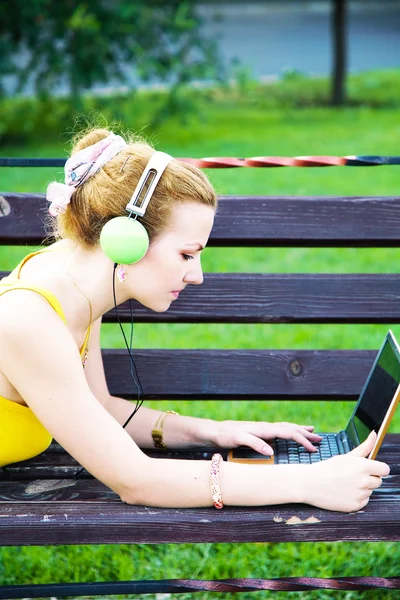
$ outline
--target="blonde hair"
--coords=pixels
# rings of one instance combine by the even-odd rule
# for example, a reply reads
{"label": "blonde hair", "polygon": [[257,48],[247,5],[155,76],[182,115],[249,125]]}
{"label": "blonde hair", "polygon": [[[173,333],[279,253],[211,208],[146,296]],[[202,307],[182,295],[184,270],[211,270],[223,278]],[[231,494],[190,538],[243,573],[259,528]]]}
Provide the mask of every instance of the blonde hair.
{"label": "blonde hair", "polygon": [[[88,249],[98,246],[101,229],[112,217],[128,215],[125,208],[149,159],[155,151],[152,146],[132,136],[125,136],[128,145],[101,168],[96,174],[75,190],[65,213],[49,219],[50,235],[57,240],[69,238]],[[149,235],[150,241],[167,229],[173,205],[177,203],[196,202],[217,209],[217,198],[214,190],[207,177],[196,167],[175,159],[171,161],[162,176],[149,203],[145,216],[139,219],[145,227]],[[95,128],[84,133],[76,140],[71,155],[107,137],[112,132],[102,128]]]}

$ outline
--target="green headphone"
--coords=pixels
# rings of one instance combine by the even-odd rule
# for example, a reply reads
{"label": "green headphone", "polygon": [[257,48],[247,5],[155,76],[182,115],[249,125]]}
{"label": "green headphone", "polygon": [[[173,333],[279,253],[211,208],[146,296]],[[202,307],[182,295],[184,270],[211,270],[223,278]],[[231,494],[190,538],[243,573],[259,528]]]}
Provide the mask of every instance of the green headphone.
{"label": "green headphone", "polygon": [[149,236],[144,226],[137,220],[137,216],[144,217],[147,207],[161,176],[173,157],[163,152],[156,151],[149,160],[132,196],[126,208],[130,216],[122,216],[113,218],[106,223],[102,229],[100,236],[100,245],[105,255],[115,263],[130,264],[137,262],[145,256],[149,246]]}

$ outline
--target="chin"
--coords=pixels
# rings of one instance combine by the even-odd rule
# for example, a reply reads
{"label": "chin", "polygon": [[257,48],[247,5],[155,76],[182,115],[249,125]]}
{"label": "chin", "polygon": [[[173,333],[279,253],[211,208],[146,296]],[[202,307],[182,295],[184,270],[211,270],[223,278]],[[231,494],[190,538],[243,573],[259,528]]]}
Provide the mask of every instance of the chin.
{"label": "chin", "polygon": [[151,310],[154,312],[161,313],[165,312],[170,308],[171,304],[171,302],[167,303],[167,302],[163,303],[159,302],[160,303],[145,302],[141,302],[142,305]]}
{"label": "chin", "polygon": [[149,307],[153,312],[162,313],[167,311],[170,307],[170,305],[169,305],[165,307]]}

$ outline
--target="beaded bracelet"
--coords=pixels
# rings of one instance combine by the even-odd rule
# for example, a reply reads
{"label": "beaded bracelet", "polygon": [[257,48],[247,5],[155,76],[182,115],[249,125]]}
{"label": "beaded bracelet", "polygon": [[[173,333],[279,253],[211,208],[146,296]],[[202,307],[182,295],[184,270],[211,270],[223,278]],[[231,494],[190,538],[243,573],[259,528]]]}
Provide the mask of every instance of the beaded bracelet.
{"label": "beaded bracelet", "polygon": [[220,464],[223,459],[221,455],[217,453],[212,456],[211,463],[210,477],[211,483],[211,492],[212,498],[215,508],[220,509],[224,507],[222,500],[219,482],[219,478]]}

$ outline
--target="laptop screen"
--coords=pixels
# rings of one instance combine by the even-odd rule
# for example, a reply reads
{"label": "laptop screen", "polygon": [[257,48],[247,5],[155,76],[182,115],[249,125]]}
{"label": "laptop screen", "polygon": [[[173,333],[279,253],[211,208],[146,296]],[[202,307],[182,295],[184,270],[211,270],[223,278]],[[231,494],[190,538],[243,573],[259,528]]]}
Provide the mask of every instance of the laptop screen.
{"label": "laptop screen", "polygon": [[[354,412],[346,432],[355,446],[363,442],[372,430],[379,431],[397,389],[400,383],[400,352],[395,341],[389,333],[377,357],[365,384]],[[354,439],[354,429],[358,440]]]}

